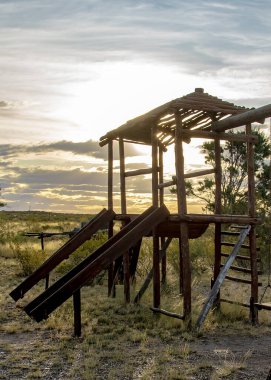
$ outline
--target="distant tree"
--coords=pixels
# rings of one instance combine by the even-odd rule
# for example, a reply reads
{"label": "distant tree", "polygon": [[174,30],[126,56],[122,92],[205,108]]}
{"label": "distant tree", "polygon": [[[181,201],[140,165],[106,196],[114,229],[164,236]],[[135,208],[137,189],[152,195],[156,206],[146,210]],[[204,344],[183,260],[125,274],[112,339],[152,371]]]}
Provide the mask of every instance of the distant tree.
{"label": "distant tree", "polygon": [[[222,205],[223,213],[245,213],[247,208],[247,159],[246,155],[247,151],[246,143],[240,142],[231,142],[227,141],[221,148],[222,180]],[[267,161],[270,155],[271,147],[269,140],[262,132],[256,131],[254,133],[258,138],[258,144],[255,145],[254,161],[255,169],[255,186],[257,202],[257,211],[270,209],[270,163]],[[187,195],[194,196],[204,202],[204,209],[210,211],[214,211],[215,207],[215,181],[213,177],[206,177],[196,183],[190,181],[186,181]],[[214,141],[210,142],[205,142],[202,147],[202,152],[205,156],[205,163],[215,168],[215,164]],[[238,132],[239,134],[244,132]]]}

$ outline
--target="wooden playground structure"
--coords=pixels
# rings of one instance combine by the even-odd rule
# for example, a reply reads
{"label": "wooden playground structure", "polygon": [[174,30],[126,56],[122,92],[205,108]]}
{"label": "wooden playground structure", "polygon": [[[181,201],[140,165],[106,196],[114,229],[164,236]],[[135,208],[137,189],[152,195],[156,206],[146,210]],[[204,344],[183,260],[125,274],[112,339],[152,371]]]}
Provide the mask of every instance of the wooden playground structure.
{"label": "wooden playground structure", "polygon": [[[234,302],[230,300],[220,299],[219,290],[225,278],[230,281],[244,283],[250,286],[250,298],[247,303],[239,305],[249,307],[252,323],[257,322],[258,307],[271,310],[271,304],[259,304],[258,299],[259,274],[255,227],[262,222],[257,216],[255,207],[254,146],[257,142],[257,137],[253,134],[252,122],[263,123],[266,118],[271,116],[271,105],[251,110],[222,100],[205,93],[203,89],[196,87],[195,92],[169,102],[109,132],[100,139],[100,145],[108,147],[108,207],[98,214],[40,267],[10,293],[15,302],[36,284],[87,240],[91,238],[101,227],[108,226],[108,240],[78,265],[54,283],[24,307],[25,312],[37,321],[47,318],[49,314],[69,298],[73,296],[75,336],[81,334],[81,309],[80,288],[103,270],[108,270],[108,294],[112,296],[119,270],[123,267],[123,278],[125,301],[130,302],[130,280],[135,276],[142,238],[150,235],[153,240],[153,267],[133,301],[138,302],[152,280],[153,283],[153,312],[164,314],[184,320],[188,328],[192,327],[191,315],[192,311],[191,264],[189,249],[189,239],[197,239],[203,234],[210,224],[214,224],[214,261],[213,284],[210,294],[196,323],[196,327],[200,328],[209,310],[214,304],[219,307],[220,302]],[[226,215],[222,213],[222,191],[221,144],[222,140],[245,142],[247,147],[248,206],[246,215]],[[161,282],[165,281],[167,269],[167,249],[173,237],[179,240],[179,289],[183,299],[183,311],[180,315],[161,309],[160,290]],[[215,214],[192,214],[187,212],[186,179],[200,177],[214,173],[215,181]],[[126,177],[152,174],[152,206],[141,214],[129,214],[127,210],[126,187]],[[195,138],[213,140],[215,147],[215,168],[185,173],[184,145]],[[150,168],[129,171],[125,171],[125,144],[142,144],[151,146],[152,154],[152,164]],[[113,141],[119,144],[120,192],[121,213],[117,214],[114,210],[113,169]],[[171,143],[175,148],[175,172],[171,181],[164,181],[163,154]],[[171,215],[165,204],[164,189],[176,185],[177,213]],[[227,272],[231,268],[250,275],[249,279],[227,276]],[[232,264],[237,257],[250,263],[249,270]],[[116,219],[122,223],[122,229],[114,235],[113,224]],[[245,130],[245,134],[234,134],[227,131],[243,126]],[[236,243],[222,241],[226,235],[236,236]],[[235,225],[236,231],[223,231],[223,225]],[[249,254],[245,256],[237,255],[241,247],[246,248]],[[225,245],[232,248],[232,252],[222,253]],[[224,256],[226,262],[221,261]]]}

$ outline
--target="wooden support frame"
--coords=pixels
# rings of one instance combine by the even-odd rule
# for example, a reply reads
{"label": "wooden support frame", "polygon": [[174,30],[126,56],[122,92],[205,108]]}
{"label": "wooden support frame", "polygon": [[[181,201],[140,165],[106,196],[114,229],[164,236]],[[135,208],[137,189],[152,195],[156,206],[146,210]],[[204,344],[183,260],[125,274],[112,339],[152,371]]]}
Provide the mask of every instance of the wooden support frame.
{"label": "wooden support frame", "polygon": [[[152,174],[153,170],[152,168],[147,168],[145,169],[141,169],[129,171],[125,172],[124,175],[125,177],[129,177],[143,175]],[[159,169],[161,168],[157,167],[157,171],[159,171]]]}
{"label": "wooden support frame", "polygon": [[[108,144],[108,210],[112,210],[113,212],[113,140],[110,140]],[[108,295],[109,297],[112,293],[113,287],[114,287],[113,280],[113,263],[109,265],[108,270]],[[111,221],[110,223],[109,221],[108,232],[108,239],[110,239],[113,235],[113,221]]]}
{"label": "wooden support frame", "polygon": [[[256,210],[255,203],[256,205],[255,184],[255,178],[254,155],[254,147],[252,143],[247,143],[247,163],[248,185],[248,212],[249,216],[254,217],[256,216]],[[258,301],[258,281],[257,258],[256,233],[254,225],[252,227],[249,236],[250,255],[251,261],[251,297],[256,304]],[[250,313],[251,321],[254,324],[258,322],[258,310],[256,309]],[[251,124],[246,124],[246,132],[249,136],[252,132]]]}
{"label": "wooden support frame", "polygon": [[228,118],[218,121],[214,122],[212,126],[213,131],[220,132],[237,127],[245,125],[249,125],[247,124],[255,122],[263,123],[266,117],[271,117],[271,104],[268,105],[252,110],[250,110],[241,114],[228,117]]}
{"label": "wooden support frame", "polygon": [[[160,287],[160,271],[159,248],[159,238],[156,233],[155,228],[153,231],[153,307],[158,308],[160,307],[160,296],[161,292]],[[157,131],[155,122],[153,122],[152,131],[151,130],[152,136],[151,138],[152,142],[152,202],[154,207],[158,207],[159,202],[158,189],[158,146]]]}
{"label": "wooden support frame", "polygon": [[[125,169],[125,159],[124,142],[122,138],[119,138],[119,149],[120,171],[120,184],[121,206],[121,210],[122,214],[127,214],[126,192]],[[123,254],[123,260],[124,282],[124,298],[126,303],[130,303],[130,266],[129,251],[128,251]]]}
{"label": "wooden support frame", "polygon": [[[159,172],[158,174],[159,176],[158,180],[159,184],[163,184],[164,178],[164,171],[163,160],[163,156],[164,150],[163,152],[163,148],[160,144],[159,149],[159,154],[158,158]],[[161,259],[161,283],[164,284],[166,283],[167,267],[167,255],[165,250],[165,253]],[[164,204],[164,188],[159,188],[158,184],[159,194],[159,198],[160,206]],[[161,236],[160,241],[161,247],[163,247],[165,242],[165,238]]]}
{"label": "wooden support frame", "polygon": [[[185,321],[188,329],[191,329],[192,324],[191,323],[191,267],[189,251],[188,228],[187,222],[183,221],[180,225],[180,237],[179,241],[180,257],[180,290],[183,294],[183,302],[184,308],[183,312]],[[175,143],[175,162],[176,168],[177,190],[178,213],[181,217],[187,215],[186,194],[184,171],[184,167],[183,144],[181,132],[182,130],[182,121],[180,116],[177,112],[175,115],[176,128]]]}
{"label": "wooden support frame", "polygon": [[[204,169],[206,170],[195,171],[188,173],[184,174],[184,178],[186,179],[200,177],[198,176],[203,176],[213,174],[215,173],[215,169]],[[171,181],[160,183],[158,185],[158,189],[160,190],[164,188],[176,185],[176,180],[177,182],[176,176],[172,176],[173,180]]]}
{"label": "wooden support frame", "polygon": [[[220,138],[216,137],[214,142],[215,152],[215,210],[215,214],[221,214],[222,210],[222,195],[221,191],[222,183],[222,176],[221,157],[221,153]],[[214,271],[213,278],[215,282],[220,272],[221,260],[221,222],[216,222],[215,225],[215,237],[214,241],[215,245],[215,252]],[[217,308],[220,309],[220,304],[219,299],[220,295],[218,292],[217,297],[215,303]]]}

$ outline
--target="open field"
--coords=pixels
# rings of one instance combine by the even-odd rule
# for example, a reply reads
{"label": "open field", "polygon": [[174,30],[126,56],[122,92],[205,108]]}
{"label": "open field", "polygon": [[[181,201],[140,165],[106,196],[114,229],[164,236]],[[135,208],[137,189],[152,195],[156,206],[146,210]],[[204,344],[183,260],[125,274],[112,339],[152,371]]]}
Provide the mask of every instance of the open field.
{"label": "open field", "polygon": [[[152,300],[151,288],[144,296],[140,305],[123,305],[123,287],[118,284],[116,298],[107,298],[106,278],[101,278],[97,285],[84,287],[82,293],[82,338],[73,338],[73,320],[71,302],[66,302],[45,321],[38,324],[30,319],[20,308],[45,287],[42,282],[15,305],[8,293],[24,279],[22,256],[35,266],[64,242],[66,238],[55,238],[45,243],[45,253],[40,251],[39,241],[20,236],[19,232],[33,230],[65,230],[74,228],[79,222],[76,216],[49,219],[44,215],[43,220],[30,218],[30,214],[14,218],[7,214],[1,220],[1,246],[0,263],[1,267],[0,288],[1,325],[0,330],[0,379],[164,379],[252,379],[265,379],[271,366],[271,312],[260,312],[260,325],[251,327],[248,318],[247,311],[231,305],[222,305],[222,314],[211,313],[208,317],[201,333],[187,332],[182,321],[162,316],[154,316],[149,308]],[[211,265],[211,255],[200,256],[198,244],[195,240],[192,244],[193,268],[193,297],[194,311],[193,320],[195,320],[209,288]],[[180,313],[181,300],[176,289],[177,280],[174,269],[176,262],[173,245],[170,252],[168,284],[163,288],[162,307]],[[140,274],[132,290],[134,295],[150,267],[149,253],[150,247],[146,238],[141,260],[139,264]],[[76,262],[71,257],[60,270],[52,274],[52,281],[69,268],[69,261]],[[201,242],[202,252],[211,247],[208,234]],[[239,292],[238,287],[232,288],[228,286],[224,291],[230,294]],[[76,254],[83,258],[83,250]]]}

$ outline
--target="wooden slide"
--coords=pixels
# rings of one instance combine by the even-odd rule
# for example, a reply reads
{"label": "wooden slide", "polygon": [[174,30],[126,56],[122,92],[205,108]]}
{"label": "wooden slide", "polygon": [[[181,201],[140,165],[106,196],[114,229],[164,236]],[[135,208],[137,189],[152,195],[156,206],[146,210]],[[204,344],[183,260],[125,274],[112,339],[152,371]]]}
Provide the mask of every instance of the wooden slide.
{"label": "wooden slide", "polygon": [[113,220],[115,213],[111,210],[104,209],[99,213],[92,219],[77,233],[70,239],[50,257],[36,270],[28,277],[17,287],[9,295],[16,301],[24,296],[24,294],[40,281],[40,280],[44,278],[58,265],[64,260],[68,258],[72,253],[86,241],[90,239],[97,231],[103,227],[109,222]]}
{"label": "wooden slide", "polygon": [[38,322],[48,317],[48,315],[63,303],[82,287],[87,282],[93,279],[102,271],[108,268],[109,265],[135,245],[142,237],[146,235],[160,223],[168,217],[169,213],[165,206],[157,207],[152,206],[128,224],[80,263],[32,301],[24,308],[26,313]]}

